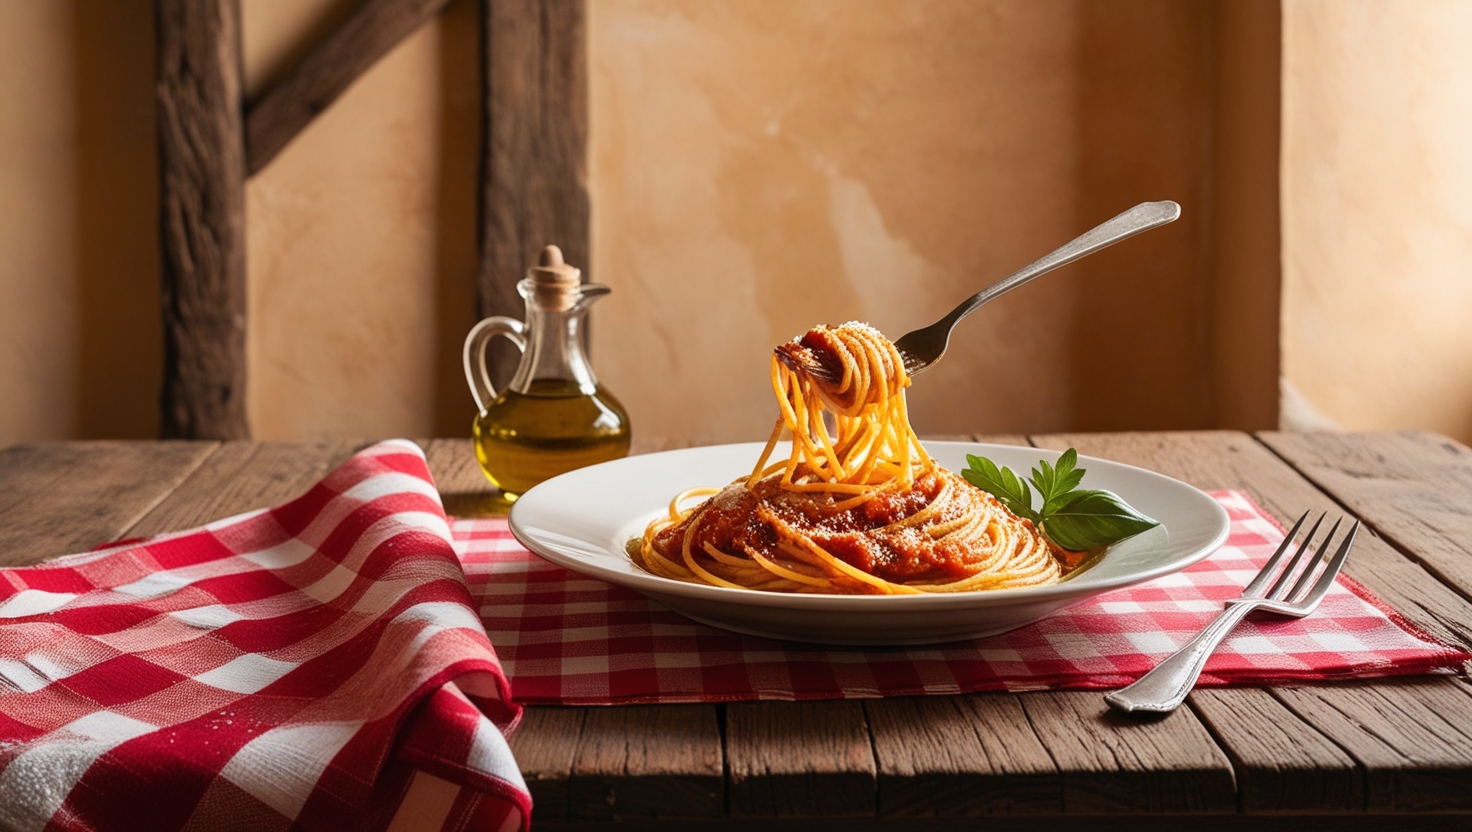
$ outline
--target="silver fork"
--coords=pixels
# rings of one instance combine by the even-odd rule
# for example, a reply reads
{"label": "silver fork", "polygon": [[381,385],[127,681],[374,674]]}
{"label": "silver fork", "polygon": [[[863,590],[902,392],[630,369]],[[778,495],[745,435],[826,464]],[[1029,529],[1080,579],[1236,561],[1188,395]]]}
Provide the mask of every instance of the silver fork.
{"label": "silver fork", "polygon": [[1249,612],[1260,609],[1295,617],[1303,617],[1313,612],[1341,570],[1359,528],[1359,521],[1355,522],[1331,558],[1325,561],[1341,521],[1336,521],[1317,549],[1309,557],[1309,545],[1326,515],[1321,514],[1284,568],[1277,569],[1309,515],[1306,511],[1285,537],[1281,545],[1239,597],[1228,602],[1223,611],[1193,639],[1135,682],[1105,696],[1106,702],[1116,709],[1127,712],[1170,712],[1181,704],[1194,685],[1209,657],[1219,644]]}
{"label": "silver fork", "polygon": [[[1174,221],[1180,216],[1181,207],[1173,201],[1141,203],[1099,225],[1040,259],[965,300],[937,322],[906,334],[893,342],[899,352],[907,374],[912,376],[925,370],[941,358],[946,351],[952,329],[964,318],[986,303],[1038,277],[1137,234]],[[795,370],[804,371],[821,381],[835,382],[840,378],[834,367],[823,363],[809,351],[778,348],[775,355]]]}

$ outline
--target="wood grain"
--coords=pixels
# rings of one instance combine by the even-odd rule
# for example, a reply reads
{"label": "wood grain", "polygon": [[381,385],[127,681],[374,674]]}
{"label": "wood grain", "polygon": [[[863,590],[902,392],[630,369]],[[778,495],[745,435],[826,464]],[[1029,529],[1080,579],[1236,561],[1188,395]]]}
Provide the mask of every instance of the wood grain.
{"label": "wood grain", "polygon": [[661,705],[587,709],[576,755],[569,790],[569,818],[630,821],[659,818],[693,819],[725,816],[722,746],[715,708],[708,705]]}
{"label": "wood grain", "polygon": [[1367,522],[1380,535],[1438,579],[1472,599],[1472,449],[1447,437],[1421,432],[1365,434],[1307,433],[1262,433],[1259,438],[1309,479]]}
{"label": "wood grain", "polygon": [[1275,690],[1275,695],[1296,712],[1304,716],[1364,765],[1366,772],[1366,806],[1369,810],[1409,812],[1472,811],[1472,775],[1472,698],[1465,686],[1446,678],[1410,678],[1389,682],[1330,685]]}
{"label": "wood grain", "polygon": [[312,443],[276,443],[228,442],[222,444],[170,493],[126,532],[131,537],[143,537],[187,529],[247,511],[278,505],[301,495],[334,467],[366,443],[349,440],[325,440]]}
{"label": "wood grain", "polygon": [[8,498],[0,512],[0,565],[17,566],[33,564],[52,557],[84,551],[126,536],[130,529],[219,447],[213,442],[67,442],[15,446],[0,452],[0,492]]}
{"label": "wood grain", "polygon": [[889,817],[903,817],[1056,813],[1063,811],[1062,783],[1056,765],[1033,729],[1017,695],[1000,693],[962,696],[901,698],[865,702],[879,773],[879,814]]}
{"label": "wood grain", "polygon": [[[487,55],[484,88],[486,121],[482,159],[480,261],[478,288],[480,314],[524,317],[524,305],[515,287],[546,244],[559,245],[567,263],[583,270],[585,281],[590,262],[590,212],[586,168],[588,102],[583,0],[482,0]],[[508,381],[519,359],[519,353],[502,339],[495,339],[487,352],[487,366],[498,389]]]}
{"label": "wood grain", "polygon": [[448,515],[462,517],[505,516],[509,507],[497,489],[489,482],[480,468],[470,439],[437,439],[422,442],[430,469]]}
{"label": "wood grain", "polygon": [[111,467],[112,453],[127,453],[126,447],[91,443],[71,443],[42,442],[9,446],[0,453],[0,515],[46,491],[64,489]]}
{"label": "wood grain", "polygon": [[320,44],[248,108],[245,120],[245,142],[248,176],[263,170],[291,140],[382,56],[444,7],[448,0],[364,0],[360,6]]}
{"label": "wood grain", "polygon": [[[1243,785],[1255,792],[1243,798],[1246,805],[1273,804],[1272,794],[1294,794],[1291,809],[1333,809],[1342,807],[1344,754],[1352,758],[1360,770],[1366,802],[1375,803],[1373,783],[1396,782],[1403,761],[1417,758],[1414,748],[1397,748],[1397,756],[1378,754],[1365,756],[1358,752],[1386,741],[1380,734],[1382,704],[1374,698],[1351,695],[1336,699],[1344,719],[1328,720],[1327,710],[1283,707],[1277,710],[1259,700],[1231,705],[1242,718],[1252,718],[1262,729],[1218,735],[1235,763]],[[1265,447],[1244,434],[1221,432],[1084,435],[1033,437],[1042,447],[1078,447],[1080,452],[1150,468],[1206,489],[1243,489],[1282,523],[1308,509],[1341,513],[1343,509]],[[1465,638],[1472,621],[1472,604],[1373,534],[1361,534],[1344,570],[1420,627],[1449,641]],[[1340,749],[1336,753],[1321,743],[1301,743],[1295,750],[1298,759],[1284,760],[1278,730],[1296,720]],[[1451,680],[1432,680],[1430,687],[1389,679],[1373,689],[1404,689],[1404,696],[1436,701],[1435,684],[1454,685]],[[1213,695],[1227,702],[1247,695],[1244,691],[1224,690]],[[1322,806],[1307,805],[1315,794],[1329,802]],[[1350,733],[1364,734],[1358,742],[1348,742]],[[1187,700],[1194,709],[1199,693]]]}
{"label": "wood grain", "polygon": [[1064,812],[1071,814],[1235,812],[1237,803],[1234,776],[1230,762],[1192,711],[1182,709],[1161,719],[1142,719],[1126,716],[1109,709],[1097,692],[1062,691],[1019,695],[1028,719],[1057,766],[1062,783]]}
{"label": "wood grain", "polygon": [[482,492],[494,489],[479,468],[471,440],[467,438],[440,438],[418,441],[426,454],[427,462],[440,492]]}
{"label": "wood grain", "polygon": [[159,0],[155,5],[157,40],[157,128],[159,152],[164,369],[162,396],[162,434],[165,438],[248,439],[245,393],[245,331],[246,297],[244,206],[245,156],[242,123],[238,0]]}
{"label": "wood grain", "polygon": [[[1201,689],[1191,694],[1191,707],[1215,737],[1228,738],[1222,745],[1236,770],[1240,810],[1247,813],[1339,810],[1356,812],[1365,806],[1364,775],[1355,760],[1317,729],[1286,712],[1282,703],[1266,690],[1246,688],[1229,690]],[[1239,757],[1246,745],[1240,738],[1250,738],[1250,754]]]}
{"label": "wood grain", "polygon": [[569,782],[587,709],[532,706],[525,708],[521,723],[509,738],[509,744],[533,799],[533,824],[539,828],[545,821],[567,820],[569,808]]}
{"label": "wood grain", "polygon": [[730,703],[726,708],[725,744],[730,812],[732,817],[814,817],[873,816],[876,806],[876,767],[862,705],[856,701]]}

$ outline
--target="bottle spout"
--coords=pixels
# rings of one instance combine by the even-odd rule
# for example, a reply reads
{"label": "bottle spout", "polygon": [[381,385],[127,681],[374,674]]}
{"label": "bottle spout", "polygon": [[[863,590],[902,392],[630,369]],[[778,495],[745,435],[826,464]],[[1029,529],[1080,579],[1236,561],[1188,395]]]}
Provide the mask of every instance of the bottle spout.
{"label": "bottle spout", "polygon": [[589,283],[579,286],[578,298],[571,310],[575,313],[581,313],[586,311],[594,302],[611,293],[610,287],[600,284]]}

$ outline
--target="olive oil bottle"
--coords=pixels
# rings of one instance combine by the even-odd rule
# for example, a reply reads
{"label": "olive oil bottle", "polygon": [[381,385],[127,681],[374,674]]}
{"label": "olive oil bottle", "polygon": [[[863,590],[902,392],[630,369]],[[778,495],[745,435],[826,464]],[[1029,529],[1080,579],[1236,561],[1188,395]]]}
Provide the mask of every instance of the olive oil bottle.
{"label": "olive oil bottle", "polygon": [[[606,286],[580,283],[580,270],[566,265],[557,246],[546,246],[538,263],[516,287],[526,303],[526,322],[506,317],[491,317],[479,322],[466,339],[464,354],[465,372],[479,410],[472,427],[476,455],[484,474],[512,501],[536,484],[566,471],[628,455],[630,439],[629,419],[621,403],[597,383],[582,346],[582,325],[590,305],[610,291]],[[485,369],[484,350],[490,338],[505,335],[522,349],[523,355],[509,386],[498,394],[492,387]]]}
{"label": "olive oil bottle", "polygon": [[473,432],[476,454],[483,471],[507,496],[518,496],[537,483],[567,471],[627,455],[630,442],[628,419],[620,402],[600,386],[590,394],[569,382],[553,379],[535,379],[524,393],[511,389],[502,392],[474,421]]}

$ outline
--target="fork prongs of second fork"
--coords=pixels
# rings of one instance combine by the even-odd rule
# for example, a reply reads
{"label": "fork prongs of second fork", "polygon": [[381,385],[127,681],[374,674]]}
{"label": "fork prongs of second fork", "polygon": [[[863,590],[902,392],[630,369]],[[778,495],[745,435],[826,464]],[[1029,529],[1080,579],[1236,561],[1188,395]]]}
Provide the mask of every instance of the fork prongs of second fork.
{"label": "fork prongs of second fork", "polygon": [[[1335,523],[1323,540],[1318,551],[1314,552],[1311,558],[1305,557],[1319,528],[1327,514],[1322,512],[1313,527],[1303,539],[1293,557],[1280,573],[1265,597],[1272,600],[1279,600],[1296,597],[1298,591],[1305,585],[1338,529],[1340,520]],[[1296,573],[1297,579],[1292,585],[1292,590],[1287,589],[1290,579],[1294,578]]]}
{"label": "fork prongs of second fork", "polygon": [[[1307,607],[1314,607],[1324,595],[1339,573],[1357,534],[1360,525],[1357,519],[1350,528],[1332,558],[1327,560],[1314,585],[1307,593],[1301,596],[1295,595],[1291,600]],[[1333,536],[1332,530],[1321,547],[1320,554],[1327,550]]]}
{"label": "fork prongs of second fork", "polygon": [[[1292,546],[1300,530],[1311,512],[1305,511],[1288,532],[1277,549],[1253,579],[1243,590],[1241,599],[1260,599],[1268,596],[1263,590],[1276,573],[1278,565]],[[1291,571],[1293,565],[1301,557],[1309,539],[1315,534],[1325,515],[1321,514],[1301,546],[1290,561],[1289,567],[1284,572]]]}
{"label": "fork prongs of second fork", "polygon": [[[1237,602],[1265,599],[1282,604],[1315,605],[1324,594],[1339,572],[1356,536],[1360,523],[1355,521],[1331,558],[1329,552],[1342,521],[1337,520],[1321,541],[1311,557],[1306,556],[1325,514],[1321,514],[1282,570],[1275,573],[1273,568],[1290,547],[1299,529],[1308,516],[1307,511],[1294,526],[1262,571]],[[1276,573],[1276,579],[1266,593],[1261,593],[1261,586]]]}

